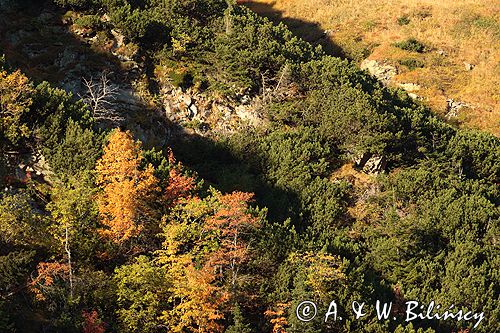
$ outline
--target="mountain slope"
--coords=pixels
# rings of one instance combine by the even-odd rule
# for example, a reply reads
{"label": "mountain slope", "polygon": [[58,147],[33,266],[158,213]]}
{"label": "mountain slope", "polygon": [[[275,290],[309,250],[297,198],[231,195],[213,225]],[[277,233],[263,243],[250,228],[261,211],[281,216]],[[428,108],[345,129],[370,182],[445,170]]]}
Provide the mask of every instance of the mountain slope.
{"label": "mountain slope", "polygon": [[[500,76],[500,18],[498,3],[494,1],[473,1],[469,0],[451,1],[410,1],[394,0],[381,2],[368,0],[357,1],[253,0],[241,2],[257,12],[277,21],[288,23],[292,30],[313,42],[325,43],[324,38],[329,39],[335,46],[332,51],[354,59],[358,64],[366,58],[397,67],[398,73],[391,81],[393,85],[413,83],[412,92],[420,96],[439,114],[467,126],[483,129],[500,136],[499,80]],[[395,44],[413,38],[424,45],[425,50],[419,53],[398,48]],[[453,102],[448,100],[458,101],[469,105],[455,114],[449,114]]]}

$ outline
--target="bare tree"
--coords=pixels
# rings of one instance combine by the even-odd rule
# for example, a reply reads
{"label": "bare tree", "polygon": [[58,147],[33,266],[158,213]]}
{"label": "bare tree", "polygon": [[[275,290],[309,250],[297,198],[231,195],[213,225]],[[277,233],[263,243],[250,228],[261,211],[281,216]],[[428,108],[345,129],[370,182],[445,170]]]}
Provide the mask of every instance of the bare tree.
{"label": "bare tree", "polygon": [[86,94],[83,98],[84,102],[89,106],[93,116],[98,121],[108,121],[116,123],[120,123],[124,119],[117,111],[114,107],[114,103],[118,94],[118,87],[110,82],[106,72],[103,72],[98,80],[94,80],[92,77],[89,79],[83,78],[83,82],[86,88]]}
{"label": "bare tree", "polygon": [[293,94],[291,85],[292,83],[291,74],[291,70],[289,64],[285,64],[279,72],[273,78],[268,78],[267,72],[261,73],[262,83],[262,95],[260,96],[261,102],[264,106],[265,105],[272,102],[277,100],[281,100],[287,97],[288,95]]}

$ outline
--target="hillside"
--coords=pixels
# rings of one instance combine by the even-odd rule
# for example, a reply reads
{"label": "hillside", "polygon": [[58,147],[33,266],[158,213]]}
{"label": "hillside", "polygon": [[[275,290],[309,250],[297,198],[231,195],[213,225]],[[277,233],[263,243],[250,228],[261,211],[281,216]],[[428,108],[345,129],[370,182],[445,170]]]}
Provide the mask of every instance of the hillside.
{"label": "hillside", "polygon": [[[298,30],[305,22],[290,27],[274,22],[231,0],[0,0],[0,111],[0,332],[87,333],[322,333],[332,332],[403,333],[496,332],[499,323],[500,139],[489,132],[459,125],[438,115],[427,103],[402,88],[362,71],[355,62],[332,54],[347,51],[324,39],[321,46]],[[380,301],[391,308],[382,312]]]}
{"label": "hillside", "polygon": [[[240,1],[254,10],[274,20],[286,22],[294,32],[312,42],[318,42],[328,46],[332,52],[349,58],[360,64],[366,59],[377,61],[381,65],[395,66],[395,71],[390,80],[392,85],[401,85],[428,103],[436,113],[447,119],[466,126],[483,129],[500,136],[499,80],[500,74],[500,15],[498,2],[485,0],[433,1],[412,1],[394,0],[381,2],[368,0],[356,1],[262,0]],[[399,47],[395,44],[414,39],[420,43],[423,49],[417,52]]]}

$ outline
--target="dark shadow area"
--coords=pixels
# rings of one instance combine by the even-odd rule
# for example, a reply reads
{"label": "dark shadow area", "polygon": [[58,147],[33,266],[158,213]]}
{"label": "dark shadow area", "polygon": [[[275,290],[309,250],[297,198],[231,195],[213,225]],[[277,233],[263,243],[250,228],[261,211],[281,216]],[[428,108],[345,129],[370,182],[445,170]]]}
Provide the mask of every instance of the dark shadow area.
{"label": "dark shadow area", "polygon": [[225,145],[201,136],[192,135],[176,136],[171,143],[176,155],[185,165],[194,170],[203,178],[207,187],[211,185],[224,192],[241,191],[255,193],[257,206],[268,208],[268,219],[272,222],[280,222],[290,218],[299,232],[305,230],[306,225],[300,225],[300,201],[296,193],[277,188],[265,180],[258,170],[254,170],[249,164],[236,158]]}
{"label": "dark shadow area", "polygon": [[[125,119],[119,125],[124,129],[130,130],[148,148],[168,142],[171,124],[164,116],[163,110],[148,105],[134,94],[132,82],[140,77],[143,72],[151,72],[151,68],[142,68],[143,62],[140,55],[133,61],[120,59],[111,53],[112,44],[103,45],[90,42],[99,32],[83,36],[70,31],[64,11],[49,0],[41,1],[26,0],[17,2],[8,1],[0,7],[0,55],[4,54],[7,67],[20,70],[36,84],[45,81],[70,93],[77,98],[85,95],[87,91],[83,81],[93,79],[97,81],[104,72],[110,81],[117,89],[115,104],[116,111]],[[116,124],[103,123],[99,127],[115,127]],[[148,87],[156,88],[154,83],[148,82]],[[111,42],[112,36],[107,36]]]}
{"label": "dark shadow area", "polygon": [[260,3],[250,0],[244,0],[238,2],[260,15],[266,17],[274,23],[276,24],[283,23],[297,36],[301,38],[315,46],[317,45],[321,45],[326,54],[346,59],[347,57],[340,46],[333,42],[327,31],[324,31],[318,23],[306,21],[294,18],[285,17],[282,12],[274,8],[273,3],[269,4]]}

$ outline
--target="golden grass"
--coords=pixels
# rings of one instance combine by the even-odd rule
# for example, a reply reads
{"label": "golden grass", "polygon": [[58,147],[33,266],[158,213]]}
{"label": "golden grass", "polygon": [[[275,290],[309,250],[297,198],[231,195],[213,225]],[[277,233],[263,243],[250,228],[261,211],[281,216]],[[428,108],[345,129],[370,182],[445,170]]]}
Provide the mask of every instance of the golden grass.
{"label": "golden grass", "polygon": [[[304,22],[303,31],[295,25],[294,30],[307,38],[315,33],[306,29],[327,30],[332,30],[332,41],[343,48],[346,54],[359,54],[358,49],[369,47],[370,53],[369,58],[394,64],[400,68],[400,74],[395,78],[395,82],[411,82],[420,84],[423,88],[418,92],[438,114],[445,114],[446,99],[451,98],[471,105],[460,118],[466,126],[481,128],[500,137],[500,110],[499,106],[500,92],[500,2],[495,0],[295,0],[252,0],[243,2],[256,11],[271,18],[300,20]],[[428,51],[423,54],[410,53],[396,48],[391,44],[411,37],[415,38],[427,46]],[[409,70],[398,64],[398,60],[410,57],[424,61],[424,68]],[[410,19],[408,25],[400,25],[397,19],[402,17]],[[463,62],[474,64],[473,70],[467,71]],[[447,56],[437,55],[437,50],[445,51]],[[316,23],[316,26],[304,23]],[[294,21],[297,26],[299,21]]]}

